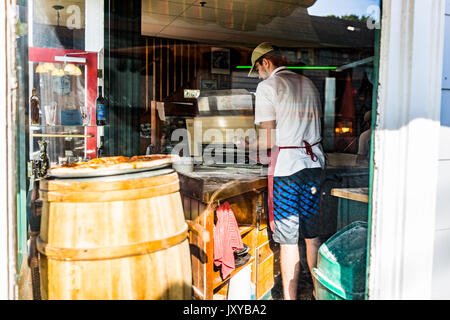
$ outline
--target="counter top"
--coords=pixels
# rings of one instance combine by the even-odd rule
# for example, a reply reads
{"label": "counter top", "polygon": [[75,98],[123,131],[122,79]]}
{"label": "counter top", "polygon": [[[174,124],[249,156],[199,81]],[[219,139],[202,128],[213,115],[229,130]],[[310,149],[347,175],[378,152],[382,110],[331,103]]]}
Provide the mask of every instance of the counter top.
{"label": "counter top", "polygon": [[369,202],[369,188],[336,188],[331,190],[331,195],[341,198],[357,201],[367,203]]}
{"label": "counter top", "polygon": [[201,201],[208,204],[212,201],[218,201],[249,192],[267,187],[267,176],[261,175],[261,168],[246,168],[226,167],[222,168],[202,166],[195,168],[194,172],[186,173],[179,173],[180,185],[181,192],[185,195]]}

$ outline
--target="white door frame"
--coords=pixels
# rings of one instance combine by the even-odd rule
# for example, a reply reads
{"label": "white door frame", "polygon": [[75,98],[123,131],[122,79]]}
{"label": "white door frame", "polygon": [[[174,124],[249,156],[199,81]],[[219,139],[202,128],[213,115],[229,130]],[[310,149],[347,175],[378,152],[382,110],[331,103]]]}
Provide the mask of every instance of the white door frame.
{"label": "white door frame", "polygon": [[15,64],[16,42],[15,30],[16,22],[16,0],[0,0],[0,17],[2,21],[0,24],[0,47],[2,51],[0,61],[0,174],[0,300],[11,300],[17,298],[17,254],[16,231],[16,166],[15,155],[16,149],[15,136],[17,84]]}
{"label": "white door frame", "polygon": [[440,115],[444,28],[444,16],[445,0],[383,0],[383,7],[380,54],[380,68],[377,117],[374,144],[374,172],[368,278],[368,299],[431,299],[432,269],[435,223],[435,209],[438,167]]}

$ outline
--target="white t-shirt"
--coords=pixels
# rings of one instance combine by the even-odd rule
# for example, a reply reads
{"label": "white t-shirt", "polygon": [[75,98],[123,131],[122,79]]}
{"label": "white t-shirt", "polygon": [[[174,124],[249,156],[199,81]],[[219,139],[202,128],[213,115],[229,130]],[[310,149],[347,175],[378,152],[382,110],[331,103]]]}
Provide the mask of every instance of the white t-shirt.
{"label": "white t-shirt", "polygon": [[[320,98],[317,89],[310,79],[290,71],[283,66],[274,70],[267,79],[259,83],[256,91],[255,114],[255,124],[259,125],[261,122],[276,121],[276,145],[282,147],[305,146],[303,140],[307,141],[312,146],[321,140],[321,129],[320,118],[322,114],[320,106]],[[325,159],[321,144],[312,147],[312,151],[318,158],[317,162],[312,161],[305,148],[297,149],[286,149],[280,150],[274,174],[276,176],[289,176],[306,168],[324,167]]]}
{"label": "white t-shirt", "polygon": [[358,155],[364,156],[364,157],[368,159],[369,158],[369,154],[371,142],[371,129],[364,131],[360,136],[359,140]]}

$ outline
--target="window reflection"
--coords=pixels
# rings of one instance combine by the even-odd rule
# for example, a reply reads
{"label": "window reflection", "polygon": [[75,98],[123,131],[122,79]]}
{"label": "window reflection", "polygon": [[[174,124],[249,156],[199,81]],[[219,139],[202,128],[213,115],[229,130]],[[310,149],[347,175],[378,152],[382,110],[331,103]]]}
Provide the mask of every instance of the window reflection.
{"label": "window reflection", "polygon": [[76,49],[84,50],[85,42],[85,0],[35,0],[30,2],[30,8],[33,14],[31,30],[32,30],[32,42],[30,46],[38,47],[53,48]]}
{"label": "window reflection", "polygon": [[[39,155],[38,141],[46,134],[62,134],[66,136],[49,138],[48,151],[52,165],[70,158],[77,160],[96,155],[97,139],[91,144],[84,137],[90,129],[81,127],[82,107],[87,105],[87,97],[97,92],[97,80],[104,85],[104,95],[108,102],[107,113],[108,125],[104,128],[106,156],[131,156],[148,153],[169,153],[179,149],[182,156],[194,156],[197,164],[214,168],[233,167],[233,176],[223,171],[218,183],[225,185],[225,179],[243,178],[240,169],[256,170],[258,177],[265,167],[254,159],[248,150],[238,150],[236,137],[227,135],[227,130],[240,130],[244,136],[254,139],[255,92],[260,79],[248,77],[252,51],[261,42],[268,41],[281,48],[287,67],[311,80],[320,94],[322,144],[327,157],[327,166],[321,192],[321,239],[327,239],[354,219],[367,220],[367,204],[344,205],[331,193],[334,188],[368,187],[371,127],[374,104],[377,59],[375,51],[380,20],[380,0],[169,0],[104,1],[104,38],[94,45],[105,50],[98,55],[100,73],[88,64],[50,63],[55,58],[27,59],[32,47],[50,52],[56,48],[83,52],[90,51],[85,44],[92,34],[84,35],[89,25],[98,24],[98,17],[86,13],[87,0],[25,0],[19,11],[22,23],[18,24],[21,95],[21,123],[31,138],[21,150],[28,149],[27,159],[36,159]],[[29,126],[28,98],[35,87],[41,108],[41,126]],[[196,127],[202,127],[204,134],[195,135]],[[261,224],[267,228],[267,221]]]}
{"label": "window reflection", "polygon": [[[150,41],[149,56],[163,59],[160,64],[158,60],[148,66],[157,70],[149,75],[155,89],[150,99],[161,101],[179,100],[181,88],[223,91],[218,95],[223,95],[226,90],[244,89],[254,94],[259,79],[248,79],[245,67],[249,65],[251,50],[261,42],[268,41],[281,47],[287,62],[287,66],[311,79],[319,90],[323,112],[323,143],[331,163],[344,163],[350,166],[361,165],[360,161],[356,161],[359,145],[359,136],[368,129],[368,123],[364,121],[364,115],[372,109],[373,95],[375,27],[379,20],[379,0],[352,1],[346,0],[337,2],[330,0],[306,1],[205,1],[203,5],[198,1],[193,3],[172,2],[165,5],[159,0],[144,0],[142,4],[142,33]],[[214,52],[227,52],[230,58],[225,69],[220,72],[214,66]],[[170,114],[162,127],[167,137],[184,120],[180,117],[172,120]]]}

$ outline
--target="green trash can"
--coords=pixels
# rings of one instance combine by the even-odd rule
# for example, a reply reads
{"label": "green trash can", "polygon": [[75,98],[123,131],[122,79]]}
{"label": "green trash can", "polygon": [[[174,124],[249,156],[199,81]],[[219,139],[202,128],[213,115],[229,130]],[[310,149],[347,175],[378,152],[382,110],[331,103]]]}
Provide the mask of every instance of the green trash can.
{"label": "green trash can", "polygon": [[351,224],[339,231],[322,245],[319,250],[317,268],[313,268],[313,275],[315,279],[316,300],[363,300],[365,296],[367,241],[367,222],[358,221]]}

